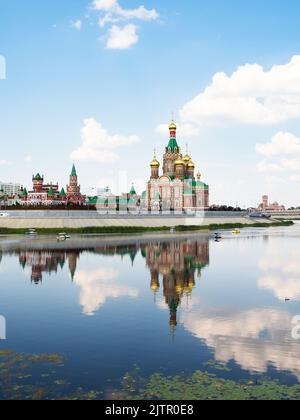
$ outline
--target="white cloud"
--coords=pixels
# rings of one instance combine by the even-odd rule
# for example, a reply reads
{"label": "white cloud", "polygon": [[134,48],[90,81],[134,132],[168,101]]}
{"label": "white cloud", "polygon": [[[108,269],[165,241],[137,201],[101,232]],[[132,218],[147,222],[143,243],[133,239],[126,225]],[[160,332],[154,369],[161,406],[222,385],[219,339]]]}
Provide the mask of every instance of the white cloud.
{"label": "white cloud", "polygon": [[134,45],[138,43],[139,38],[137,34],[137,29],[136,25],[129,24],[122,28],[116,25],[114,25],[109,29],[108,33],[109,35],[107,41],[107,46],[106,44],[107,49],[119,49],[123,50],[131,48]]}
{"label": "white cloud", "polygon": [[130,136],[110,135],[102,125],[93,118],[84,119],[84,126],[81,131],[82,145],[71,153],[71,158],[76,161],[80,161],[104,163],[112,163],[119,159],[119,156],[111,149],[128,146],[139,142],[139,138],[134,135]]}
{"label": "white cloud", "polygon": [[300,139],[291,133],[285,132],[280,132],[273,136],[270,142],[263,144],[261,143],[256,145],[256,153],[265,157],[266,158],[257,165],[257,170],[260,172],[270,173],[275,172],[281,172],[285,175],[290,177],[288,179],[297,181],[298,172],[300,176]]}
{"label": "white cloud", "polygon": [[206,89],[189,102],[184,105],[180,112],[181,117],[183,121],[199,124],[203,122],[248,124],[267,125],[277,124],[300,117],[300,55],[293,57],[290,62],[284,65],[276,65],[266,72],[261,65],[255,64],[247,64],[238,68],[230,77],[224,73],[218,73],[214,75],[212,82]]}
{"label": "white cloud", "polygon": [[117,2],[117,0],[94,0],[93,3],[93,8],[97,10],[106,11],[108,11],[112,9],[116,6]]}
{"label": "white cloud", "polygon": [[286,132],[278,132],[271,140],[271,142],[264,144],[256,144],[256,152],[266,157],[280,156],[285,155],[292,155],[296,154],[300,156],[300,139],[294,135],[290,133]]}
{"label": "white cloud", "polygon": [[154,9],[148,10],[142,5],[134,9],[126,9],[120,6],[119,2],[116,0],[94,0],[93,5],[93,9],[104,13],[99,20],[99,25],[104,26],[108,23],[115,23],[119,21],[126,20],[140,20],[145,21],[158,20],[159,16],[158,12]]}
{"label": "white cloud", "polygon": [[73,21],[72,23],[72,27],[78,30],[81,30],[82,26],[82,21],[78,19],[78,20]]}
{"label": "white cloud", "polygon": [[138,29],[136,25],[131,23],[122,27],[116,24],[121,21],[125,22],[139,21],[153,21],[159,19],[159,13],[154,9],[149,10],[142,5],[132,9],[127,9],[122,7],[117,0],[94,0],[91,7],[101,15],[98,22],[100,27],[104,27],[108,24],[113,24],[108,31],[107,49],[127,49],[138,43],[139,39],[137,31]]}

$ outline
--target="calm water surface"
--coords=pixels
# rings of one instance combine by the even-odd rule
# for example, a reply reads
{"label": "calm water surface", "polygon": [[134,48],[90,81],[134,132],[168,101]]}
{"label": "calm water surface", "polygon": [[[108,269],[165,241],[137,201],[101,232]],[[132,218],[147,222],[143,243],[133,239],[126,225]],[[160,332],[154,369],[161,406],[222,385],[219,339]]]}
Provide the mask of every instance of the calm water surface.
{"label": "calm water surface", "polygon": [[0,341],[0,350],[9,349],[28,354],[55,353],[62,355],[66,361],[59,375],[75,387],[106,390],[117,385],[124,374],[137,365],[146,377],[156,372],[173,375],[183,372],[191,373],[198,369],[207,369],[207,363],[212,360],[230,366],[231,371],[222,373],[227,378],[242,379],[256,374],[279,379],[288,384],[300,381],[300,342],[291,338],[292,317],[300,313],[300,224],[290,228],[258,229],[244,230],[239,237],[226,232],[220,242],[216,242],[208,235],[202,234],[190,236],[149,238],[141,236],[126,238],[111,237],[107,242],[100,238],[72,238],[69,242],[57,243],[55,238],[17,239],[1,237],[0,242],[0,313],[7,319],[7,341]]}

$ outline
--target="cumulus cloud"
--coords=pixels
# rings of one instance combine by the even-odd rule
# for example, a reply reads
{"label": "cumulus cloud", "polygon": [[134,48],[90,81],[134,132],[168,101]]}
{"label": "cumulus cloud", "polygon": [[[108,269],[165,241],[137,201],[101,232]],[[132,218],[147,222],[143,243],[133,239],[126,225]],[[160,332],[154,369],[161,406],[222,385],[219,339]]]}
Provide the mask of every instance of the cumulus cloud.
{"label": "cumulus cloud", "polygon": [[124,136],[116,134],[111,136],[106,129],[102,125],[93,118],[84,119],[84,126],[81,130],[81,137],[82,143],[80,147],[72,152],[71,156],[72,160],[79,161],[106,163],[112,163],[119,159],[119,155],[112,150],[121,147],[129,146],[138,142],[139,142],[139,137],[134,135],[128,136]]}
{"label": "cumulus cloud", "polygon": [[108,23],[115,23],[119,21],[126,20],[140,20],[145,21],[158,20],[159,16],[158,12],[154,9],[148,10],[142,5],[134,9],[126,9],[120,6],[119,2],[116,0],[94,0],[93,5],[93,9],[102,12],[101,16],[99,20],[99,25],[104,26]]}
{"label": "cumulus cloud", "polygon": [[300,157],[300,139],[291,133],[279,132],[273,137],[269,143],[263,144],[256,144],[256,152],[266,157],[280,156],[285,155],[292,155],[296,154]]}
{"label": "cumulus cloud", "polygon": [[139,39],[137,32],[137,25],[129,24],[122,28],[116,25],[114,25],[109,29],[108,34],[107,44],[106,45],[107,49],[119,49],[123,50],[131,48],[134,45],[138,43]]}
{"label": "cumulus cloud", "polygon": [[147,21],[156,21],[159,17],[159,13],[154,9],[149,10],[142,5],[132,9],[122,7],[117,0],[94,0],[92,4],[92,9],[96,11],[101,15],[98,22],[100,27],[102,28],[109,24],[112,25],[109,29],[107,35],[107,43],[106,45],[107,49],[121,49],[123,50],[128,49],[137,44],[139,40],[138,32],[138,27],[132,23],[122,26],[116,24],[120,22]]}
{"label": "cumulus cloud", "polygon": [[291,133],[287,132],[280,132],[273,136],[270,142],[266,143],[261,143],[256,145],[256,154],[264,156],[264,160],[258,163],[257,168],[258,171],[267,173],[276,172],[281,172],[284,174],[289,176],[291,180],[297,180],[298,176],[297,171],[300,176],[300,139]]}
{"label": "cumulus cloud", "polygon": [[182,121],[198,124],[202,122],[246,124],[269,125],[282,123],[300,117],[300,54],[292,58],[290,62],[284,65],[275,65],[269,71],[257,64],[248,64],[241,66],[232,74],[219,73],[215,74],[210,85],[202,92],[183,106],[180,112]]}
{"label": "cumulus cloud", "polygon": [[116,282],[119,276],[119,271],[113,268],[98,268],[100,269],[78,270],[75,275],[74,283],[80,287],[80,305],[82,306],[84,314],[88,316],[92,316],[105,304],[108,299],[118,299],[122,297],[136,298],[138,295],[138,290],[129,287],[125,285],[120,285]]}

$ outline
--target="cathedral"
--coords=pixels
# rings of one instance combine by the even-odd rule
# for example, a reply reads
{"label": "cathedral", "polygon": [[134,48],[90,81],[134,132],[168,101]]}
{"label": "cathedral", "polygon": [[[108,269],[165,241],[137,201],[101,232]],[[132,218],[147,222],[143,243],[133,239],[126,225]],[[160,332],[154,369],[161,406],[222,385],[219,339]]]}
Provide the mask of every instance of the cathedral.
{"label": "cathedral", "polygon": [[184,157],[177,142],[177,126],[173,120],[169,127],[170,135],[168,144],[163,157],[162,172],[160,176],[160,169],[161,165],[156,156],[156,151],[154,157],[150,164],[151,170],[151,177],[148,183],[148,190],[146,195],[148,208],[153,211],[170,210],[178,211],[201,210],[209,209],[209,186],[201,181],[201,175],[199,171],[195,177],[195,165],[188,151]]}

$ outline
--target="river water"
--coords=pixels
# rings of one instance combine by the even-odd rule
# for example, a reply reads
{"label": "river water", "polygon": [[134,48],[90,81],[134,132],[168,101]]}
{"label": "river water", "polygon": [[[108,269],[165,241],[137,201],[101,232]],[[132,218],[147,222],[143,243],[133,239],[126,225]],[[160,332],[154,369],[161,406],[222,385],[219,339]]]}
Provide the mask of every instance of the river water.
{"label": "river water", "polygon": [[145,378],[157,372],[167,375],[189,374],[198,370],[206,370],[214,364],[229,367],[220,373],[224,378],[236,380],[264,377],[275,379],[289,385],[300,382],[300,341],[292,336],[293,318],[300,313],[300,224],[291,227],[264,229],[244,229],[239,236],[225,231],[221,240],[217,242],[208,234],[114,237],[75,237],[66,242],[58,243],[55,238],[25,238],[1,237],[0,242],[0,314],[6,319],[6,340],[0,340],[0,352],[11,350],[23,355],[56,354],[64,358],[60,366],[44,375],[34,366],[26,379],[28,385],[40,384],[39,374],[46,382],[77,389],[101,389],[105,396],[119,385],[125,374],[138,367]]}

